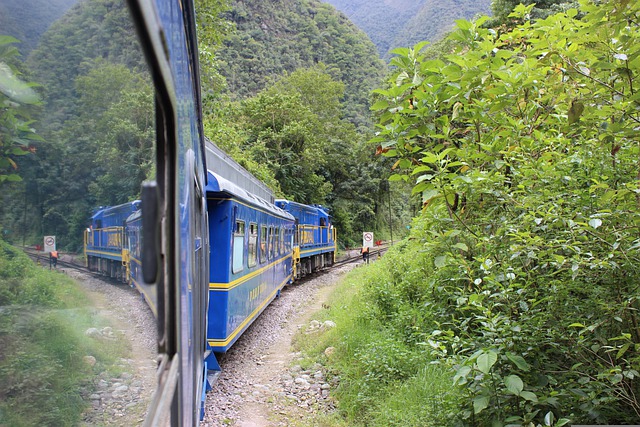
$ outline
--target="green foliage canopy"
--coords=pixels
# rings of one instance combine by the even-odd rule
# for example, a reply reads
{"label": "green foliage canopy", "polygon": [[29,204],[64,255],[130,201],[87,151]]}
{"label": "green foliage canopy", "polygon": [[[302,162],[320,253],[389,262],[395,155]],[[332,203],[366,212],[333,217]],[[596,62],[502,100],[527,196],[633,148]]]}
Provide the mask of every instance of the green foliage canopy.
{"label": "green foliage canopy", "polygon": [[[474,23],[460,21],[451,38],[458,43],[457,51],[440,59],[424,59],[421,46],[396,50],[395,73],[373,107],[379,114],[377,144],[395,162],[393,180],[411,182],[425,206],[423,229],[414,232],[434,259],[429,281],[412,289],[430,300],[438,324],[408,329],[404,339],[427,342],[431,353],[446,360],[456,368],[455,380],[469,398],[463,417],[473,424],[503,423],[561,425],[569,422],[602,423],[637,423],[640,418],[639,347],[640,274],[638,249],[640,162],[638,75],[640,71],[639,5],[633,2],[605,3],[583,0],[579,7],[532,23],[526,20],[533,6],[519,6],[512,17],[524,23],[503,34],[482,27],[484,18]],[[379,305],[390,318],[396,317],[395,305]]]}

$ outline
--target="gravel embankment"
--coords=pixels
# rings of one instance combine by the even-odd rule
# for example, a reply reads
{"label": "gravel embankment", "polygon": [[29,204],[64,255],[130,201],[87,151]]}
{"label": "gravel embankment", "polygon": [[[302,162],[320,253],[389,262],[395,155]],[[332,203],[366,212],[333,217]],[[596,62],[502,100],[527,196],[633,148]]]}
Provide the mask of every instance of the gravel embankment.
{"label": "gravel embankment", "polygon": [[[109,374],[107,370],[102,372],[87,389],[82,397],[92,405],[85,413],[82,425],[89,426],[99,425],[106,426],[129,426],[142,425],[155,388],[156,358],[156,321],[151,311],[137,290],[128,286],[101,279],[74,269],[58,268],[63,272],[78,281],[87,292],[96,310],[96,315],[107,320],[113,326],[88,328],[84,333],[89,337],[101,340],[114,340],[118,336],[122,337],[130,348],[129,354],[116,360],[115,369],[110,370],[119,374]],[[89,355],[84,358],[86,363],[92,366],[96,365],[96,359]]]}
{"label": "gravel embankment", "polygon": [[323,308],[323,303],[333,287],[344,273],[357,264],[347,264],[301,283],[285,288],[280,297],[273,302],[235,344],[229,352],[220,359],[222,371],[213,388],[207,395],[204,420],[200,427],[237,426],[249,427],[264,426],[285,426],[293,424],[293,419],[303,419],[309,417],[310,412],[327,412],[335,409],[329,391],[338,384],[327,380],[322,366],[317,365],[305,371],[296,362],[300,355],[291,352],[291,338],[301,328],[312,334],[314,330],[336,326],[329,321],[322,324],[309,320],[311,314]]}

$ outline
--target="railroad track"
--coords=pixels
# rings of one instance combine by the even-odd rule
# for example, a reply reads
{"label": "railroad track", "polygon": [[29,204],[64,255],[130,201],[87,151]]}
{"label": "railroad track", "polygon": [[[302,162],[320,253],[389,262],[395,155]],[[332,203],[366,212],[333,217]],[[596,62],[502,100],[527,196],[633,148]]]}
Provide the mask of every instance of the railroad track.
{"label": "railroad track", "polygon": [[[390,246],[387,242],[386,244],[376,246],[370,249],[370,260],[373,260],[380,256],[386,252]],[[344,265],[362,260],[362,256],[358,250],[358,254],[354,256],[349,256],[345,259],[340,260],[335,262],[332,267],[336,267]]]}
{"label": "railroad track", "polygon": [[[98,272],[91,271],[83,265],[73,261],[63,260],[59,258],[57,262],[57,266],[63,268],[59,270],[63,272],[65,271],[62,269],[72,269],[103,279],[110,279],[110,278]],[[48,254],[28,247],[22,247],[21,249],[36,263],[45,267],[50,265],[50,259]],[[123,283],[117,282],[119,284]]]}
{"label": "railroad track", "polygon": [[[88,270],[85,266],[73,261],[58,259],[57,263],[58,267],[73,269],[97,277],[108,278],[101,273]],[[49,256],[48,254],[29,247],[22,247],[23,251],[38,264],[46,267],[50,262]],[[354,256],[349,255],[345,258],[335,262],[332,266],[320,272],[327,272],[334,268],[363,260],[362,259],[362,255],[359,253]],[[370,258],[373,259],[383,254],[389,248],[390,244],[385,244],[376,246],[370,250]],[[316,274],[310,274],[309,278],[314,277]],[[348,251],[349,254],[354,251]]]}

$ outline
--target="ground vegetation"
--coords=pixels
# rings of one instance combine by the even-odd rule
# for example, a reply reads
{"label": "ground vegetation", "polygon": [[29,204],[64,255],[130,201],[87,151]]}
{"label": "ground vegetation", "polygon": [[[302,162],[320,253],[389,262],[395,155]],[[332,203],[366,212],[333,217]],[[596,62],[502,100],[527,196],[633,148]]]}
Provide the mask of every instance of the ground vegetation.
{"label": "ground vegetation", "polygon": [[395,72],[373,107],[379,114],[379,152],[394,160],[394,180],[410,182],[423,204],[422,214],[416,218],[410,236],[358,279],[363,285],[350,290],[352,305],[339,298],[331,306],[339,326],[326,341],[312,343],[316,353],[334,345],[336,374],[342,379],[337,396],[349,425],[514,425],[637,424],[640,420],[638,367],[640,363],[638,221],[638,76],[640,65],[638,30],[640,6],[632,2],[605,3],[582,0],[579,7],[530,22],[531,5],[515,8],[513,30],[501,32],[482,27],[487,21],[458,21],[458,29],[450,35],[454,53],[431,60],[422,54],[423,45],[396,50]]}
{"label": "ground vegetation", "polygon": [[92,381],[99,373],[113,368],[118,357],[126,354],[126,345],[117,337],[106,339],[95,339],[84,334],[89,328],[110,327],[106,321],[97,316],[88,299],[76,283],[63,274],[37,266],[23,253],[0,239],[0,338],[0,424],[15,426],[48,425],[76,425],[81,422],[83,413],[87,407],[87,397],[92,389]]}

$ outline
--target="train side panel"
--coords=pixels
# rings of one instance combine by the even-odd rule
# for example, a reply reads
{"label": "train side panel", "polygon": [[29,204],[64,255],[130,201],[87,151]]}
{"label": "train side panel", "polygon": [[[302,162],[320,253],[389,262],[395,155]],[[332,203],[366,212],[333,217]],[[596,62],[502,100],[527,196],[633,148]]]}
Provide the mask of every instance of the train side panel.
{"label": "train side panel", "polygon": [[143,279],[142,266],[142,218],[141,211],[137,211],[127,219],[126,228],[126,244],[128,253],[127,276],[131,286],[133,286],[140,292],[156,318],[158,317],[157,302],[157,287],[152,285],[146,284]]}
{"label": "train side panel", "polygon": [[292,235],[294,222],[292,217],[272,205],[266,204],[257,206],[246,200],[241,200],[226,193],[210,191],[208,197],[211,248],[208,326],[208,344],[214,352],[226,352],[291,279],[292,272],[291,239],[287,242],[286,236]]}

